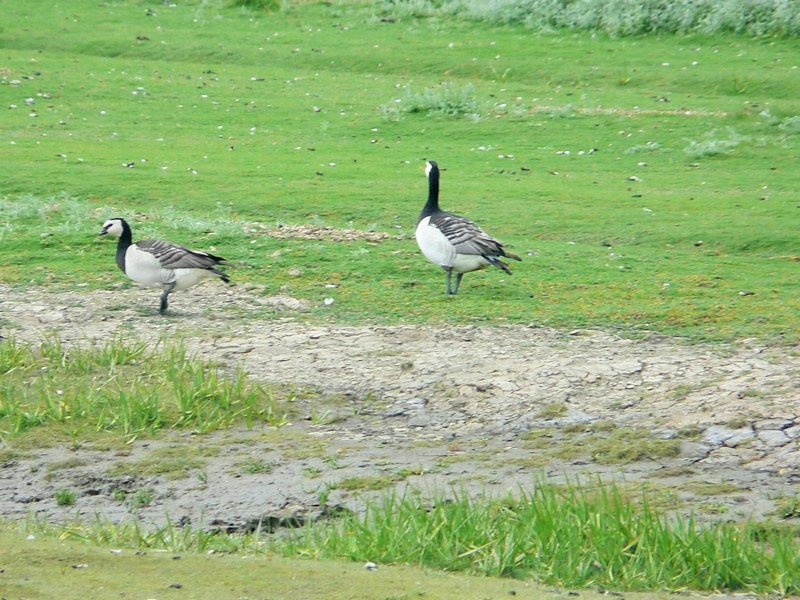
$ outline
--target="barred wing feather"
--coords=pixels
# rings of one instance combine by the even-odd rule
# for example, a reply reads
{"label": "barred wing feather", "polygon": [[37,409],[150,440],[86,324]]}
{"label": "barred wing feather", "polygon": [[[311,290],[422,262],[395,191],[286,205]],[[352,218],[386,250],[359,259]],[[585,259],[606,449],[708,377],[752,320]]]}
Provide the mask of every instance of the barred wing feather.
{"label": "barred wing feather", "polygon": [[431,219],[431,224],[437,227],[454,246],[458,254],[466,254],[486,256],[502,256],[504,252],[500,243],[485,232],[473,222],[463,217],[448,213],[441,213]]}
{"label": "barred wing feather", "polygon": [[151,253],[157,259],[163,268],[172,269],[210,269],[220,262],[225,262],[222,258],[208,253],[191,250],[182,246],[159,240],[151,240],[138,241],[136,244],[139,249]]}

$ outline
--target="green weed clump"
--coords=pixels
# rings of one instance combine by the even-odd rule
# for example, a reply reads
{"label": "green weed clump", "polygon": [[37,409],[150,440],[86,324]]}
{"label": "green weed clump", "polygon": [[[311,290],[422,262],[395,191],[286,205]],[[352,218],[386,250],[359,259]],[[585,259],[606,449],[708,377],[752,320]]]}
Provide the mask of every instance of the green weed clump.
{"label": "green weed clump", "polygon": [[404,96],[393,101],[381,107],[382,112],[386,118],[397,120],[405,113],[419,113],[427,115],[439,115],[466,118],[475,121],[479,120],[481,110],[474,85],[470,83],[460,86],[452,82],[447,82],[431,88],[426,88],[421,92],[413,92],[410,87],[406,87]]}
{"label": "green weed clump", "polygon": [[747,591],[792,594],[800,592],[800,542],[794,532],[775,528],[765,534],[763,526],[726,524],[700,525],[692,518],[664,519],[645,503],[627,503],[616,489],[587,490],[580,487],[563,488],[544,485],[520,497],[499,500],[471,499],[464,495],[439,500],[430,505],[413,496],[391,496],[379,503],[369,505],[365,516],[348,515],[332,524],[307,528],[278,546],[287,554],[320,557],[344,557],[357,561],[413,564],[447,570],[535,579],[541,582],[571,588],[599,586],[605,588],[635,590],[678,589]]}
{"label": "green weed clump", "polygon": [[779,129],[787,135],[795,135],[800,133],[800,116],[794,115],[795,116],[788,117],[782,120],[779,124]]}
{"label": "green weed clump", "polygon": [[281,9],[281,0],[231,0],[230,6],[235,7],[247,8],[252,10],[273,11]]}
{"label": "green weed clump", "polygon": [[706,134],[702,140],[690,140],[688,145],[684,150],[685,154],[692,159],[698,159],[727,154],[748,139],[738,134],[734,129],[729,129],[726,136],[721,136],[715,131]]}
{"label": "green weed clump", "polygon": [[116,339],[104,345],[86,348],[65,346],[55,337],[34,346],[7,340],[0,348],[0,434],[4,438],[21,434],[39,426],[52,425],[68,434],[87,430],[117,432],[128,439],[167,428],[189,428],[206,433],[236,423],[265,422],[274,425],[283,424],[283,416],[272,389],[251,382],[241,368],[227,374],[211,363],[190,356],[182,345],[157,349],[143,342]]}
{"label": "green weed clump", "polygon": [[562,29],[602,31],[615,36],[630,36],[671,33],[683,34],[696,33],[716,34],[733,32],[761,36],[771,35],[795,37],[800,33],[800,19],[792,3],[781,0],[744,1],[736,0],[685,0],[674,2],[659,0],[584,0],[579,2],[544,0],[497,0],[493,2],[478,0],[383,0],[378,9],[396,17],[445,16],[497,24],[522,24],[536,31]]}
{"label": "green weed clump", "polygon": [[54,495],[57,505],[62,506],[71,506],[75,504],[77,498],[76,493],[72,490],[65,488],[56,491]]}

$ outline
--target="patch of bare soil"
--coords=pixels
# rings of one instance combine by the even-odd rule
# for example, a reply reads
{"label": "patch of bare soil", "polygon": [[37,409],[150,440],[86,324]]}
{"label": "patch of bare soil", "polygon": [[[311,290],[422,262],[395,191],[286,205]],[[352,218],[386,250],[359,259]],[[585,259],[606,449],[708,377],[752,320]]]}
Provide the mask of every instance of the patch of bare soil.
{"label": "patch of bare soil", "polygon": [[250,230],[254,232],[260,231],[266,235],[278,239],[301,239],[312,240],[345,241],[364,240],[372,242],[379,242],[390,238],[389,234],[382,232],[361,230],[349,228],[338,228],[330,226],[320,226],[304,224],[291,225],[287,224],[269,227],[259,223],[251,225]]}
{"label": "patch of bare soil", "polygon": [[[727,519],[776,514],[797,498],[800,481],[800,355],[796,348],[772,347],[748,339],[732,345],[690,345],[658,335],[632,341],[604,331],[563,331],[531,326],[484,327],[348,326],[306,324],[296,317],[304,303],[292,298],[264,296],[259,290],[208,285],[174,295],[167,317],[156,314],[157,292],[132,288],[105,291],[53,293],[0,286],[0,324],[6,334],[34,342],[55,331],[66,344],[103,340],[117,334],[148,340],[181,338],[193,353],[233,366],[242,364],[253,378],[306,390],[294,404],[292,423],[282,428],[236,429],[203,436],[177,431],[157,441],[139,441],[122,451],[102,451],[87,444],[41,449],[6,462],[0,472],[0,515],[20,519],[30,514],[49,519],[106,517],[118,522],[136,518],[146,523],[178,522],[235,531],[261,526],[290,526],[342,510],[359,510],[368,497],[409,486],[423,494],[446,495],[459,491],[497,494],[529,488],[537,481],[613,479],[623,485],[645,483],[667,507]],[[177,447],[198,455],[202,464],[181,477],[149,476],[118,467],[151,457],[164,447]],[[73,507],[58,507],[53,494],[64,487],[79,492]]]}

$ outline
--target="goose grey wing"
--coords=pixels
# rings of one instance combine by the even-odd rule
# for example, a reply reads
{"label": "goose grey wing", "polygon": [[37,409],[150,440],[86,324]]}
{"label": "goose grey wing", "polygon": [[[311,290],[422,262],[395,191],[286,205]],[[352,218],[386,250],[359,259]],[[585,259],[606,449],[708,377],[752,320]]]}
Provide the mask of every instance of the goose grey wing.
{"label": "goose grey wing", "polygon": [[159,240],[150,239],[137,242],[136,245],[139,249],[151,253],[157,259],[163,268],[172,269],[187,268],[208,269],[212,267],[225,259],[207,253],[191,250],[182,246]]}
{"label": "goose grey wing", "polygon": [[439,213],[429,222],[440,230],[455,248],[458,254],[465,254],[487,256],[502,254],[502,247],[500,243],[485,232],[478,225],[466,218],[449,213]]}

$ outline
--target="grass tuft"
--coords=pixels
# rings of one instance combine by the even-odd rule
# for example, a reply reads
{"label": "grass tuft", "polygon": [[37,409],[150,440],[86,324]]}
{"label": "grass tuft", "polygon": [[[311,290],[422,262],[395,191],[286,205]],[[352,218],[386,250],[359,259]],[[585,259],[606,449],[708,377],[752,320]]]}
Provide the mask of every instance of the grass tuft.
{"label": "grass tuft", "polygon": [[76,493],[72,490],[65,488],[56,491],[54,495],[55,500],[58,506],[71,506],[75,504],[77,498]]}
{"label": "grass tuft", "polygon": [[730,128],[727,131],[727,137],[719,137],[717,131],[713,131],[706,134],[702,140],[690,140],[688,146],[684,149],[684,153],[692,159],[698,159],[727,154],[749,138],[741,136],[734,129]]}
{"label": "grass tuft", "polygon": [[800,134],[800,116],[796,115],[783,119],[779,124],[779,129],[784,132],[788,135],[795,135]]}
{"label": "grass tuft", "polygon": [[385,117],[397,121],[403,113],[413,114],[436,115],[465,118],[476,121],[481,118],[481,110],[474,85],[470,83],[460,86],[452,82],[447,82],[431,88],[426,88],[421,92],[413,92],[410,87],[406,87],[404,96],[394,100],[380,109]]}
{"label": "grass tuft", "polygon": [[118,338],[101,347],[65,347],[58,338],[49,338],[37,346],[21,344],[12,340],[0,346],[0,436],[7,438],[22,434],[36,427],[54,423],[68,431],[88,430],[117,432],[128,440],[169,428],[191,428],[200,432],[207,432],[239,423],[250,425],[259,421],[278,426],[286,421],[272,389],[252,382],[241,368],[227,374],[211,363],[189,356],[183,346],[152,347],[143,342],[128,342]]}
{"label": "grass tuft", "polygon": [[229,6],[245,8],[253,10],[272,11],[280,10],[282,8],[282,4],[280,0],[231,0]]}

